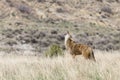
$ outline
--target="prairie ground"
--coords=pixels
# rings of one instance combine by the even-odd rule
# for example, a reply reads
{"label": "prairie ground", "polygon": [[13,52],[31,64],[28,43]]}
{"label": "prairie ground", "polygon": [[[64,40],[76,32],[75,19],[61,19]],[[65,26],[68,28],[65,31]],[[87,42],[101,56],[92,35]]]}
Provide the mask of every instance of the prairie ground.
{"label": "prairie ground", "polygon": [[120,56],[119,52],[105,52],[97,51],[95,52],[96,62],[91,61],[87,60],[86,60],[81,56],[76,57],[76,58],[77,59],[73,60],[70,55],[67,54],[63,57],[59,56],[59,57],[50,58],[35,56],[24,56],[10,55],[0,56],[0,79],[3,80],[119,80],[120,78]]}

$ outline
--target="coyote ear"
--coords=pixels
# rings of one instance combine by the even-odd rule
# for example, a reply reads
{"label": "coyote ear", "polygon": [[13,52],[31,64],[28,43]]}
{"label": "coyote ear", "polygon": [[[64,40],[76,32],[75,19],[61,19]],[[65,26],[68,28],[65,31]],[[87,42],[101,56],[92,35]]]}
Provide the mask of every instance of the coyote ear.
{"label": "coyote ear", "polygon": [[68,30],[67,33],[68,35],[69,33],[70,37],[71,39],[72,37],[70,33]]}
{"label": "coyote ear", "polygon": [[67,33],[68,34],[70,34],[68,30]]}

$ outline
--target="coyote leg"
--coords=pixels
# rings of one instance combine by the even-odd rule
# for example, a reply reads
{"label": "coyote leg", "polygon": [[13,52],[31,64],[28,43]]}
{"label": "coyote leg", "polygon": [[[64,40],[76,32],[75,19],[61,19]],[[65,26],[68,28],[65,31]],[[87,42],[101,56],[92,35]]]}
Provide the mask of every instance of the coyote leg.
{"label": "coyote leg", "polygon": [[72,55],[72,56],[74,60],[76,55],[74,54],[72,54]]}

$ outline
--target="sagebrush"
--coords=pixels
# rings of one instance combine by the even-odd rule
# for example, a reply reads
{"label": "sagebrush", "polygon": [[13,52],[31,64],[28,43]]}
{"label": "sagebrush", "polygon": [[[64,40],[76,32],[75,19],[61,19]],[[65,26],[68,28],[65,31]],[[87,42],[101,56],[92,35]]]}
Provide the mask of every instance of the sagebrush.
{"label": "sagebrush", "polygon": [[46,50],[45,56],[50,57],[59,56],[63,56],[64,55],[63,51],[59,45],[55,44],[51,45],[47,51]]}

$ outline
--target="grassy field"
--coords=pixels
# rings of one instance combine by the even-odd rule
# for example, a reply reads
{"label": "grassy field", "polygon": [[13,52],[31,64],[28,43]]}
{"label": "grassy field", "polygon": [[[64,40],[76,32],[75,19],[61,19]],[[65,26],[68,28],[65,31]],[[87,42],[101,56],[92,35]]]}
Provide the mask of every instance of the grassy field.
{"label": "grassy field", "polygon": [[119,52],[105,52],[97,51],[95,52],[96,62],[91,62],[93,61],[86,60],[81,56],[76,57],[76,59],[74,60],[68,55],[66,53],[66,56],[62,57],[49,58],[36,56],[20,56],[14,55],[0,56],[0,80],[119,80],[120,78],[120,56]]}

